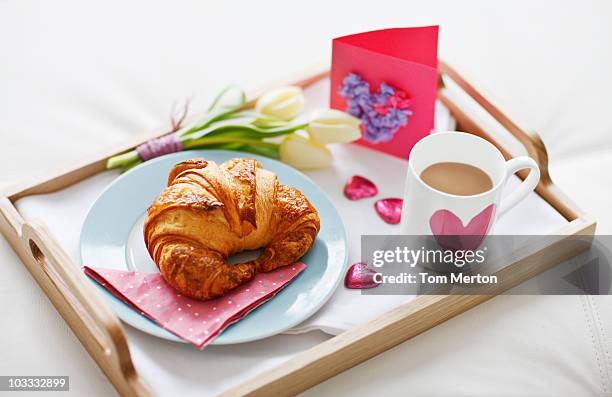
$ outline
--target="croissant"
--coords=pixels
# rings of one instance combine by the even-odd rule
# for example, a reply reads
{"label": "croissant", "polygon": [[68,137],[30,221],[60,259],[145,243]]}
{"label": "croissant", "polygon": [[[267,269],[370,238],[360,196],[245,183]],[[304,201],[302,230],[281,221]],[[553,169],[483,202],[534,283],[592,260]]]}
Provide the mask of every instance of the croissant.
{"label": "croissant", "polygon": [[[267,272],[295,262],[308,251],[313,244],[320,228],[320,221],[317,211],[299,190],[279,183],[275,174],[263,168],[257,160],[246,158],[236,158],[220,164],[202,159],[193,159],[176,164],[169,173],[167,186],[148,209],[144,226],[144,238],[147,249],[163,277],[171,286],[184,295],[203,300],[219,297],[252,279],[257,272]],[[231,265],[227,263],[227,258],[236,252],[264,248],[256,260]]]}

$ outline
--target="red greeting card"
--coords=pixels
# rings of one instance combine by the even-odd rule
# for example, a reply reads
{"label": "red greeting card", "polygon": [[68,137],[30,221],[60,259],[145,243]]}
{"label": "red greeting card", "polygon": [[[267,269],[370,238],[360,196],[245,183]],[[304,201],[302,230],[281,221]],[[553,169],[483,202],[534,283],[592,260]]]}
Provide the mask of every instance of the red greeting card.
{"label": "red greeting card", "polygon": [[362,138],[357,143],[407,160],[411,149],[416,142],[431,132],[434,121],[434,111],[437,89],[437,50],[438,26],[388,29],[345,36],[333,40],[330,103],[332,108],[345,111],[361,119]]}

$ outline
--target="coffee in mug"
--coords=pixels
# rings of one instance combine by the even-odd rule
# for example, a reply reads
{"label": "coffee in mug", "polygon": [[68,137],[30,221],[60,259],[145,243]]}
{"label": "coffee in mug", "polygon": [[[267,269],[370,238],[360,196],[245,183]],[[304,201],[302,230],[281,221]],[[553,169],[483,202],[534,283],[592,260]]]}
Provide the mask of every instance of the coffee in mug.
{"label": "coffee in mug", "polygon": [[464,196],[468,196],[480,194],[492,189],[493,183],[488,174],[479,168],[469,164],[454,162],[439,162],[429,166],[420,174],[420,178],[429,186],[439,191],[455,195]]}

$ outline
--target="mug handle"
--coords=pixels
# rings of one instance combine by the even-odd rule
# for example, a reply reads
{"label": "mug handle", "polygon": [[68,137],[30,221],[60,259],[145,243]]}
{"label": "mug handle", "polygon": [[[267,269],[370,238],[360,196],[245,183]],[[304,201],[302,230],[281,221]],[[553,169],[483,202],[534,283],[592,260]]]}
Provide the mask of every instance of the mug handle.
{"label": "mug handle", "polygon": [[502,200],[499,212],[499,216],[504,215],[509,210],[515,206],[524,199],[534,190],[538,183],[540,178],[540,171],[538,165],[531,157],[526,156],[522,156],[510,160],[506,162],[506,181],[510,176],[523,169],[531,169],[527,177],[515,191]]}

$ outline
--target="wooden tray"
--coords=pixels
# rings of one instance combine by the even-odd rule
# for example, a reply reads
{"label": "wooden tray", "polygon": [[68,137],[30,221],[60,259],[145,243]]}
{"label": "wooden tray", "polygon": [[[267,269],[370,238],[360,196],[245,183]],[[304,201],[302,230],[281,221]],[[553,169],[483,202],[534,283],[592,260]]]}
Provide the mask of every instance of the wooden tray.
{"label": "wooden tray", "polygon": [[[569,222],[554,234],[555,238],[529,249],[520,259],[498,271],[504,283],[488,291],[486,295],[459,295],[421,296],[380,316],[376,319],[347,331],[293,357],[279,366],[265,371],[253,378],[222,393],[223,396],[284,396],[296,394],[403,342],[505,291],[579,253],[587,246],[566,243],[567,235],[593,235],[597,224],[582,212],[569,198],[554,185],[549,175],[546,149],[537,134],[525,132],[483,96],[447,64],[440,62],[440,85],[451,81],[465,97],[473,101],[497,123],[515,137],[526,152],[538,162],[541,170],[541,180],[535,191]],[[106,158],[133,148],[144,141],[160,134],[148,134],[108,150],[83,163],[33,182],[4,191],[0,198],[0,229],[40,286],[120,394],[124,396],[149,396],[153,394],[141,379],[132,361],[123,325],[43,224],[25,221],[13,203],[20,198],[57,191],[105,170]],[[471,133],[489,140],[499,148],[507,159],[517,156],[507,145],[501,144],[490,131],[474,121],[465,109],[465,105],[440,91],[439,98],[448,108],[457,122],[457,130]],[[329,71],[319,71],[291,83],[305,88],[328,76]],[[253,106],[256,96],[246,105]]]}

